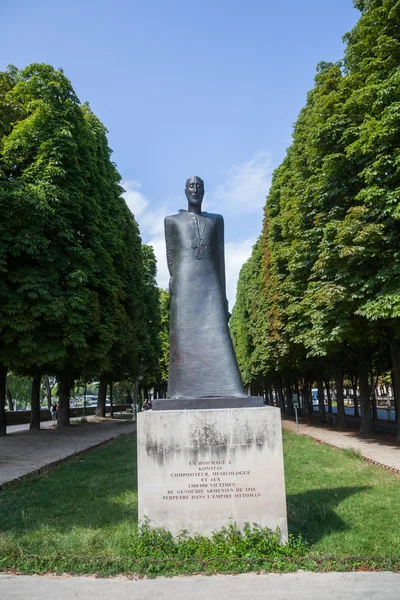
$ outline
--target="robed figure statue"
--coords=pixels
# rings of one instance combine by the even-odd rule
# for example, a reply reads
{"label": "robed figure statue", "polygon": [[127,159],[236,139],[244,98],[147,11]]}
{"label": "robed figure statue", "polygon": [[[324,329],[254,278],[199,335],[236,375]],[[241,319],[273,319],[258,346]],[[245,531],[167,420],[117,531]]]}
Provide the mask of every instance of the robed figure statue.
{"label": "robed figure statue", "polygon": [[200,211],[204,193],[204,183],[198,176],[187,179],[185,191],[188,202],[188,209],[165,218],[165,230],[167,259],[170,276],[171,309],[170,316],[170,359],[167,397],[172,399],[215,398],[240,398],[247,397],[239,371],[228,327],[229,316],[225,285],[224,238],[224,222],[221,215]]}

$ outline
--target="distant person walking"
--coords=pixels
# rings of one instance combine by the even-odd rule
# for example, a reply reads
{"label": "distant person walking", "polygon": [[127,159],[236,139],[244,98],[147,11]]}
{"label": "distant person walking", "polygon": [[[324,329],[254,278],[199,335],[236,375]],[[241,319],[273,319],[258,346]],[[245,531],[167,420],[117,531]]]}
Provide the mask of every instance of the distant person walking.
{"label": "distant person walking", "polygon": [[51,414],[52,420],[57,420],[58,412],[58,406],[56,402],[53,402],[51,406]]}

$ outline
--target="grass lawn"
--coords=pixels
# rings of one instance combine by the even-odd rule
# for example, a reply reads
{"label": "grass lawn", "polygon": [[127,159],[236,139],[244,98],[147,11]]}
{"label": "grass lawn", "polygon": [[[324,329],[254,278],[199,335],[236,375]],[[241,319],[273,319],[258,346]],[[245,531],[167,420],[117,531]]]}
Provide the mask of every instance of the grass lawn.
{"label": "grass lawn", "polygon": [[[100,571],[103,575],[130,570],[123,557],[132,556],[132,533],[137,525],[136,437],[131,433],[100,449],[79,455],[46,474],[30,477],[0,491],[0,569],[15,569],[27,572],[54,570],[82,572]],[[400,521],[398,514],[400,503],[400,477],[382,468],[367,464],[353,452],[335,449],[307,438],[283,431],[289,526],[291,533],[302,535],[309,543],[311,554],[315,556],[333,555],[339,557],[350,555],[372,556],[393,559],[400,556]]]}
{"label": "grass lawn", "polygon": [[368,464],[352,450],[340,450],[305,437],[284,431],[285,472],[289,527],[292,533],[301,533],[310,544],[312,553],[339,555],[354,555],[392,557],[400,555],[400,520],[398,516],[400,505],[400,476],[377,466]]}

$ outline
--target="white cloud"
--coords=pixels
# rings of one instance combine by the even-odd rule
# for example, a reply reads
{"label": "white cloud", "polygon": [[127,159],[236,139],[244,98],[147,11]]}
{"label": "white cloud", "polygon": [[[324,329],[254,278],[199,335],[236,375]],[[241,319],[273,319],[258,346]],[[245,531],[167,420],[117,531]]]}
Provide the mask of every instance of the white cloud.
{"label": "white cloud", "polygon": [[166,252],[164,235],[150,239],[147,243],[153,247],[157,260],[157,282],[159,287],[164,289],[168,289],[169,277],[168,266],[167,268]]}
{"label": "white cloud", "polygon": [[225,257],[226,279],[226,289],[230,310],[230,312],[235,304],[237,283],[240,270],[243,265],[251,255],[252,248],[256,241],[256,238],[251,238],[244,241],[236,242],[228,242],[225,246]]}
{"label": "white cloud", "polygon": [[260,150],[252,159],[232,168],[225,181],[212,190],[207,199],[210,210],[213,210],[234,216],[246,213],[260,212],[265,205],[266,197],[271,184],[272,169],[271,164],[271,159],[269,153]]}
{"label": "white cloud", "polygon": [[141,185],[140,183],[134,180],[126,180],[122,182],[122,186],[125,190],[123,195],[127,204],[129,208],[136,218],[140,217],[147,209],[149,204],[147,200],[140,191]]}
{"label": "white cloud", "polygon": [[169,203],[155,206],[146,198],[140,190],[142,185],[138,182],[133,180],[126,180],[122,182],[122,187],[126,190],[123,195],[129,208],[134,215],[138,223],[143,243],[153,246],[157,262],[157,282],[160,288],[168,288],[169,275],[167,266],[164,233],[164,218],[166,215],[176,211]]}

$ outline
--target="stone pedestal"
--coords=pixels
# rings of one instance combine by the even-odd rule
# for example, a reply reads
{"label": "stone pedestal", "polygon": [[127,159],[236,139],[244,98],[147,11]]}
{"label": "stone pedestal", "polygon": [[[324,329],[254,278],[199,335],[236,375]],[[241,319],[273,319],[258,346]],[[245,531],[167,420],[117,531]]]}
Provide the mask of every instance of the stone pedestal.
{"label": "stone pedestal", "polygon": [[208,535],[213,531],[234,522],[241,528],[247,522],[269,527],[273,530],[280,528],[283,542],[287,539],[287,523],[280,412],[278,408],[268,407],[248,408],[149,411],[138,414],[138,471],[139,519],[148,518],[153,526],[163,526],[175,535],[182,530]]}
{"label": "stone pedestal", "polygon": [[259,396],[231,397],[222,397],[194,398],[164,399],[156,399],[152,401],[152,410],[181,410],[188,409],[192,410],[205,409],[218,409],[256,407],[263,407],[264,403],[263,398]]}

